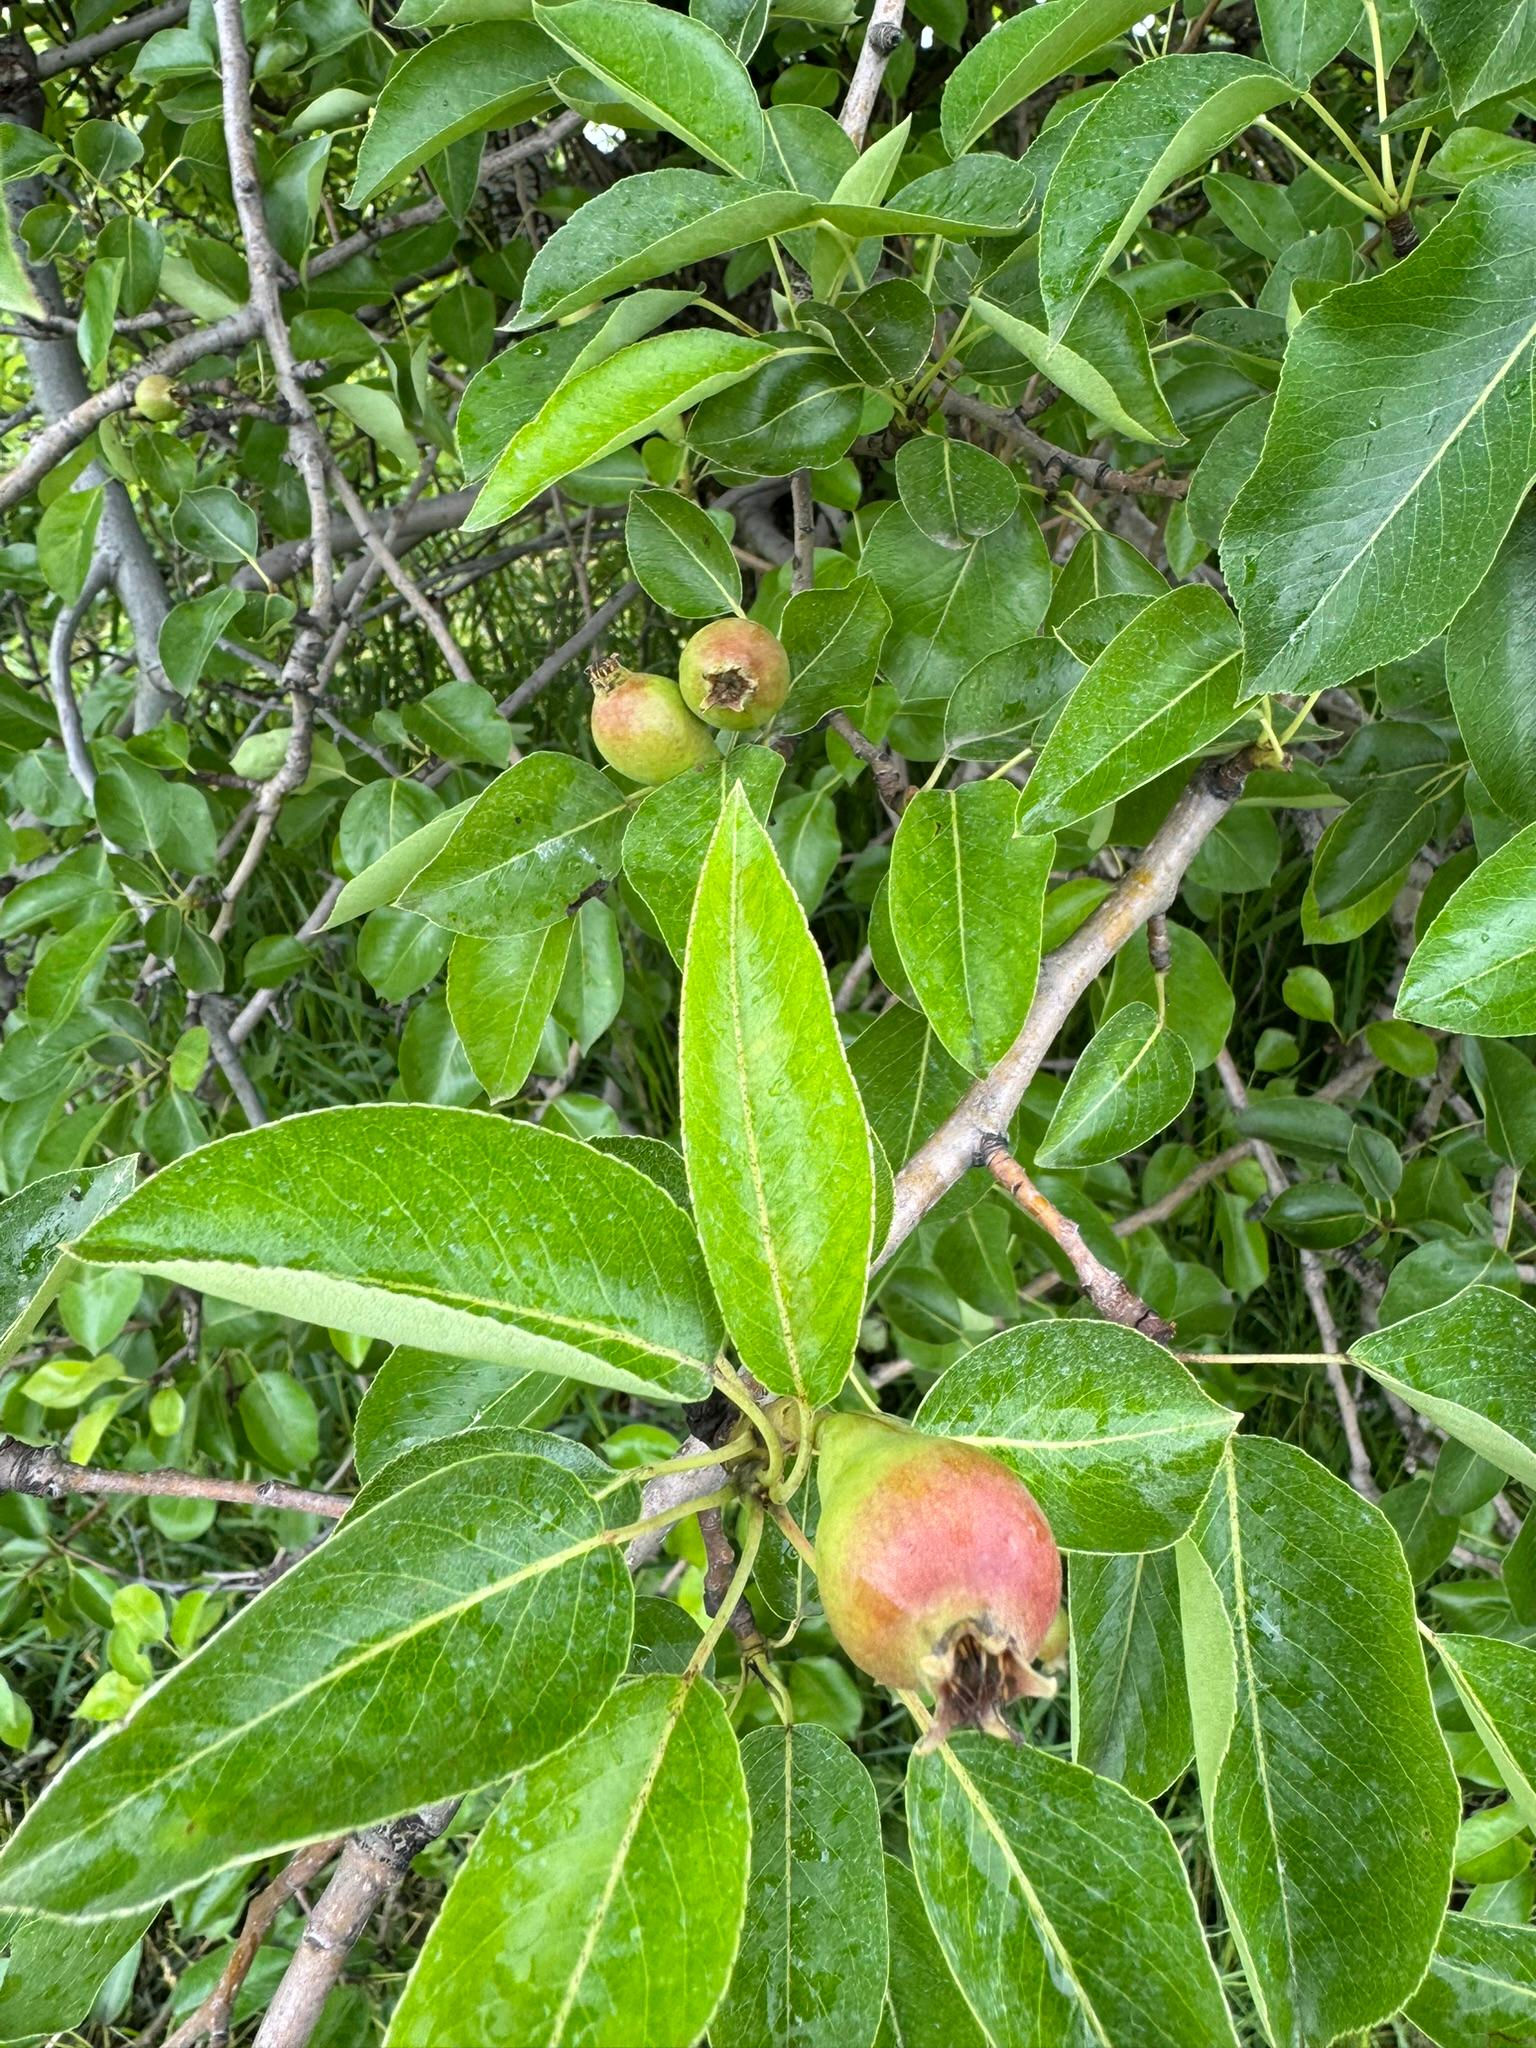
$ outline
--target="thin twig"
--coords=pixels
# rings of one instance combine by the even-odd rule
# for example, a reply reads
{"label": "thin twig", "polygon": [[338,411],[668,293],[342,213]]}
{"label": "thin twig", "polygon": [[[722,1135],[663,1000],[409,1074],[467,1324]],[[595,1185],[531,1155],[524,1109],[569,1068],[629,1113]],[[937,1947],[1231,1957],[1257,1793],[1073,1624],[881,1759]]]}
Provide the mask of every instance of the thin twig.
{"label": "thin twig", "polygon": [[1057,447],[1022,421],[1017,413],[1007,413],[964,394],[950,390],[943,395],[943,409],[1013,439],[1041,464],[1049,482],[1052,474],[1068,473],[1094,488],[1122,495],[1147,495],[1182,500],[1188,493],[1189,479],[1121,470],[1104,460]]}
{"label": "thin twig", "polygon": [[170,1468],[146,1472],[127,1472],[70,1463],[53,1444],[31,1446],[11,1437],[0,1437],[0,1493],[12,1492],[50,1499],[92,1494],[203,1499],[255,1507],[291,1509],[339,1520],[350,1506],[351,1496],[295,1487],[271,1480],[239,1481]]}
{"label": "thin twig", "polygon": [[1101,1316],[1166,1344],[1174,1335],[1174,1327],[1132,1291],[1123,1278],[1102,1262],[1087,1244],[1079,1225],[1054,1206],[1009,1151],[1004,1138],[994,1133],[982,1145],[982,1160],[999,1187],[1057,1244],[1069,1261],[1081,1287]]}
{"label": "thin twig", "polygon": [[175,26],[185,19],[189,11],[190,0],[164,0],[164,4],[149,8],[112,23],[75,41],[40,53],[37,62],[38,78],[47,79],[73,68],[94,65],[99,59],[126,44],[141,40],[163,28]]}
{"label": "thin twig", "polygon": [[343,1836],[301,1848],[284,1870],[249,1902],[238,1937],[215,1986],[199,2007],[167,2038],[163,2048],[189,2048],[206,2034],[213,2048],[226,2048],[235,2000],[281,1908],[322,1870],[342,1845]]}

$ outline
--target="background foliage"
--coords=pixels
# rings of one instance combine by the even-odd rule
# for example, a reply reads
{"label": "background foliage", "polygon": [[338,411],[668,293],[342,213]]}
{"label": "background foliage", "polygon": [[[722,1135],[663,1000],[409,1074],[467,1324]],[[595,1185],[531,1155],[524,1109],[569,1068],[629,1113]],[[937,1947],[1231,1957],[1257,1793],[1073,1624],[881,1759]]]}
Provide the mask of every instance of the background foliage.
{"label": "background foliage", "polygon": [[[356,2044],[486,2040],[1191,2044],[1536,2041],[1536,1217],[1520,1189],[1536,1148],[1536,4],[1258,0],[967,6],[963,1],[657,0],[182,0],[35,4],[0,39],[0,661],[0,1356],[0,1742],[10,1843],[0,1860],[0,2038]],[[816,1518],[794,1430],[755,1491],[712,1459],[756,1391],[813,1408],[868,1403],[994,1450],[1035,1490],[1068,1557],[1071,1663],[1017,1750],[968,1736],[913,1758],[910,1713],[840,1656],[795,1540]],[[596,654],[667,674],[696,623],[743,609],[782,636],[795,685],[777,725],[648,795],[603,770],[585,726]]]}

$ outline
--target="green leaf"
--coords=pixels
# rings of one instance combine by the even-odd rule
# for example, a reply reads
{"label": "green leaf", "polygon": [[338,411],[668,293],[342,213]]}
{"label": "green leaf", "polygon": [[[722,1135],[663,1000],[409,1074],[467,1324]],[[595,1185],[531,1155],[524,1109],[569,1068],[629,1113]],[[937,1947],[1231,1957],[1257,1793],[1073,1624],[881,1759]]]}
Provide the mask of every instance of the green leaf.
{"label": "green leaf", "polygon": [[1018,833],[1019,793],[1007,780],[990,780],[916,794],[903,812],[891,850],[889,913],[902,962],[922,1006],[949,1052],[972,1073],[984,1073],[1002,1057],[1022,1029],[1034,992],[1040,956],[1041,908],[1056,843],[1051,835],[1025,836]]}
{"label": "green leaf", "polygon": [[1234,2048],[1234,2036],[1177,1849],[1160,1818],[1123,1788],[1043,1750],[961,1733],[932,1754],[912,1753],[907,1776],[907,1813],[916,1872],[931,1921],[952,1969],[994,2048],[1057,2048],[1068,2042],[1117,2048]]}
{"label": "green leaf", "polygon": [[1515,520],[1491,569],[1450,627],[1445,641],[1445,673],[1457,724],[1473,766],[1497,806],[1518,825],[1536,824],[1536,508],[1527,503]]}
{"label": "green leaf", "polygon": [[999,650],[978,662],[955,687],[945,712],[944,751],[958,758],[1002,763],[1013,760],[1053,721],[1054,715],[1085,672],[1083,664],[1056,639],[1036,637]]}
{"label": "green leaf", "polygon": [[1530,964],[1536,956],[1536,824],[1525,828],[1479,865],[1438,913],[1412,955],[1396,1003],[1397,1015],[1427,1024],[1486,1037],[1523,1035],[1536,1030],[1536,977]]}
{"label": "green leaf", "polygon": [[586,1055],[614,1021],[623,998],[625,982],[622,946],[615,912],[606,902],[590,898],[579,909],[554,1006],[554,1016]]}
{"label": "green leaf", "polygon": [[673,958],[682,964],[699,876],[730,790],[740,784],[759,820],[765,822],[784,765],[782,755],[764,746],[738,746],[717,765],[687,772],[652,790],[635,811],[626,830],[622,851],[625,876],[653,917]]}
{"label": "green leaf", "polygon": [[1024,796],[1023,817],[1032,830],[1046,830],[1075,822],[1159,776],[1220,736],[1236,719],[1241,649],[1236,619],[1218,594],[1207,585],[1190,583],[1155,599],[1115,635],[1068,699],[1033,770]]}
{"label": "green leaf", "polygon": [[455,821],[446,840],[400,890],[398,902],[451,931],[484,938],[515,937],[568,919],[587,890],[617,873],[627,814],[626,802],[603,773],[571,755],[543,752],[526,755],[486,788]]}
{"label": "green leaf", "polygon": [[1081,68],[1084,60],[1141,18],[1126,0],[1050,0],[1046,7],[1031,7],[996,25],[964,56],[944,84],[941,118],[944,142],[952,157],[958,158],[990,127],[1042,86]]}
{"label": "green leaf", "polygon": [[953,550],[999,529],[1015,514],[1019,501],[1019,486],[1006,465],[977,446],[939,434],[924,434],[903,444],[897,453],[895,467],[901,499],[911,520],[928,538]]}
{"label": "green leaf", "polygon": [[1461,1442],[1529,1485],[1536,1485],[1536,1388],[1530,1365],[1536,1354],[1536,1309],[1501,1287],[1471,1285],[1448,1300],[1356,1339],[1350,1353],[1370,1374]]}
{"label": "green leaf", "polygon": [[929,1921],[916,1880],[908,1866],[887,1853],[885,1863],[889,1956],[884,2013],[874,2048],[983,2048],[984,2039],[949,1969]]}
{"label": "green leaf", "polygon": [[777,632],[791,663],[792,690],[777,723],[787,733],[809,731],[833,710],[864,704],[874,683],[880,655],[890,624],[890,611],[871,578],[860,574],[842,586],[796,593],[787,603]]}
{"label": "green leaf", "polygon": [[[408,1449],[476,1427],[537,1429],[555,1418],[570,1397],[569,1384],[542,1374],[510,1372],[505,1366],[454,1359],[408,1347],[397,1347],[374,1374],[358,1408],[354,1432],[354,1460],[359,1479],[366,1482]],[[553,1435],[544,1440],[552,1447],[565,1440]]]}
{"label": "green leaf", "polygon": [[1417,1633],[1411,1583],[1397,1536],[1381,1513],[1295,1447],[1274,1439],[1239,1436],[1179,1557],[1180,1592],[1198,1768],[1211,1856],[1250,1987],[1271,2040],[1323,2043],[1386,2018],[1413,1992],[1429,1963],[1447,1900],[1460,1800],[1435,1716]]}
{"label": "green leaf", "polygon": [[891,277],[858,294],[841,307],[810,303],[800,308],[801,324],[819,327],[854,374],[877,388],[915,375],[929,354],[934,332],[935,310],[930,297],[913,280]]}
{"label": "green leaf", "polygon": [[243,593],[228,586],[219,586],[196,598],[175,605],[162,622],[157,647],[168,678],[178,691],[188,694],[201,679],[206,663],[229,623],[243,606]]}
{"label": "green leaf", "polygon": [[742,1919],[749,1852],[749,1821],[741,1758],[719,1693],[701,1677],[653,1676],[622,1685],[575,1742],[516,1776],[455,1878],[393,2017],[387,2037],[390,2048],[460,2048],[468,2040],[590,2040],[611,2037],[615,2025],[643,2039],[693,2041],[703,2032],[728,1982]]}
{"label": "green leaf", "polygon": [[924,174],[904,185],[882,206],[850,203],[835,196],[820,208],[821,217],[850,240],[900,234],[932,234],[965,241],[981,236],[1012,236],[1018,234],[1033,197],[1034,181],[1031,166],[1006,156],[986,153],[963,156],[957,161]]}
{"label": "green leaf", "polygon": [[761,188],[697,171],[668,169],[631,174],[589,200],[543,244],[529,267],[516,324],[523,327],[560,318],[623,289],[805,225],[817,217],[817,201],[800,191]]}
{"label": "green leaf", "polygon": [[136,1153],[99,1167],[54,1174],[30,1183],[0,1203],[0,1364],[15,1355],[71,1273],[73,1264],[65,1247],[130,1193],[137,1173]]}
{"label": "green leaf", "polygon": [[[857,1037],[850,1051],[850,1062],[873,1133],[894,1170],[900,1168],[954,1108],[969,1085],[970,1075],[947,1054],[925,1016],[898,1004],[882,1013]],[[963,1184],[950,1191],[932,1213],[935,1218],[947,1218],[968,1206],[973,1197]]]}
{"label": "green leaf", "polygon": [[627,0],[564,0],[564,5],[533,7],[538,23],[606,86],[706,159],[744,178],[756,178],[763,164],[763,121],[754,86],[744,65],[711,28],[687,16],[653,6],[636,7]]}
{"label": "green leaf", "polygon": [[1175,1554],[1167,1551],[1118,1556],[1074,1555],[1069,1576],[1073,1719],[1073,1761],[1122,1784],[1139,1798],[1156,1799],[1181,1775],[1193,1756],[1193,1736],[1184,1670]]}
{"label": "green leaf", "polygon": [[[323,929],[329,930],[396,900],[410,882],[437,855],[456,830],[474,800],[470,799],[421,823],[402,838],[394,840],[345,885]],[[342,832],[347,830],[344,813]]]}
{"label": "green leaf", "polygon": [[679,1037],[684,1149],[700,1237],[731,1336],[745,1365],[772,1391],[819,1404],[832,1400],[847,1375],[862,1314],[874,1215],[874,1182],[868,1129],[834,1016],[823,964],[771,843],[738,785],[727,797],[698,883],[684,967]]}
{"label": "green leaf", "polygon": [[1137,440],[1165,444],[1181,443],[1185,437],[1170,412],[1156,374],[1142,317],[1132,299],[1112,279],[1102,278],[1089,287],[1060,337],[979,296],[971,307],[982,322],[1018,350],[1040,374],[1116,431]]}
{"label": "green leaf", "polygon": [[985,655],[1029,636],[1039,626],[1050,597],[1051,562],[1033,514],[1023,503],[1013,519],[997,531],[958,550],[939,547],[920,531],[902,505],[883,512],[867,539],[860,561],[890,610],[891,625],[882,654],[884,676],[898,689],[906,715],[929,714],[939,723],[953,685]]}
{"label": "green leaf", "polygon": [[242,1390],[237,1406],[247,1440],[261,1462],[272,1470],[292,1475],[307,1471],[314,1463],[319,1451],[319,1417],[313,1399],[302,1383],[282,1371],[259,1372]]}
{"label": "green leaf", "polygon": [[1527,1828],[1536,1828],[1536,1648],[1490,1636],[1436,1635],[1435,1646],[1479,1735],[1483,1740]]}
{"label": "green leaf", "polygon": [[1449,625],[1491,565],[1536,470],[1536,432],[1532,425],[1536,276],[1536,165],[1479,178],[1415,254],[1372,279],[1333,292],[1310,312],[1291,339],[1261,461],[1234,504],[1223,531],[1222,567],[1243,619],[1246,694],[1316,690],[1417,650]]}
{"label": "green leaf", "polygon": [[1266,58],[1297,86],[1304,87],[1356,38],[1363,27],[1360,0],[1258,0],[1258,13]]}
{"label": "green leaf", "polygon": [[1041,1167],[1086,1166],[1116,1159],[1147,1142],[1178,1116],[1193,1094],[1195,1074],[1188,1048],[1151,1008],[1132,1002],[1108,1018],[1078,1059],[1035,1156]]}
{"label": "green leaf", "polygon": [[1146,214],[1172,183],[1202,166],[1255,119],[1277,103],[1294,97],[1294,87],[1268,65],[1225,53],[1168,55],[1136,66],[1113,83],[1093,104],[1066,144],[1046,191],[1040,220],[1040,287],[1053,335],[1062,336],[1092,286],[1130,241]]}
{"label": "green leaf", "polygon": [[[1166,1022],[1188,1048],[1198,1072],[1213,1063],[1222,1048],[1233,1021],[1235,1006],[1234,996],[1209,948],[1197,934],[1170,922],[1168,928],[1172,962],[1166,985]],[[1155,982],[1145,946],[1126,946],[1117,957],[1109,994],[1101,1017],[1105,1019],[1129,1003],[1139,1002],[1155,1008],[1158,1003]]]}
{"label": "green leaf", "polygon": [[1486,1921],[1464,1910],[1447,1914],[1428,1976],[1404,2008],[1405,2015],[1440,2048],[1494,2048],[1536,2033],[1536,1928]]}
{"label": "green leaf", "polygon": [[1536,79],[1536,9],[1531,0],[1506,0],[1498,7],[1485,7],[1476,0],[1413,0],[1414,10],[1438,58],[1457,114]]}
{"label": "green leaf", "polygon": [[515,1098],[531,1070],[564,970],[573,927],[570,921],[503,939],[455,938],[449,959],[447,991],[449,1014],[477,1079],[493,1104]]}
{"label": "green leaf", "polygon": [[490,1784],[566,1743],[588,1722],[621,1674],[628,1655],[632,1597],[622,1560],[585,1489],[547,1460],[487,1450],[397,1490],[303,1558],[141,1699],[130,1721],[75,1756],[0,1852],[0,1908],[33,1908],[63,1921],[130,1913],[215,1873]]}
{"label": "green leaf", "polygon": [[69,604],[81,595],[93,558],[104,502],[104,485],[67,490],[52,500],[39,519],[36,532],[37,567],[52,592]]}
{"label": "green leaf", "polygon": [[644,1176],[557,1133],[469,1111],[397,1103],[337,1108],[294,1117],[226,1139],[177,1160],[81,1237],[76,1253],[89,1261],[157,1273],[243,1305],[458,1356],[692,1400],[705,1392],[720,1330],[688,1219]]}
{"label": "green leaf", "polygon": [[[471,531],[496,524],[519,511],[549,485],[675,419],[680,412],[741,379],[775,352],[768,342],[697,328],[643,339],[574,375],[551,395],[534,417],[518,430],[493,469],[463,525]],[[568,0],[561,13],[596,5],[661,15],[662,9],[636,9],[630,0]]]}
{"label": "green leaf", "polygon": [[625,528],[625,542],[632,573],[653,601],[680,617],[711,619],[728,612],[739,612],[742,589],[741,573],[724,531],[698,504],[671,490],[639,492],[631,498]]}
{"label": "green leaf", "polygon": [[[9,1960],[0,1993],[0,2039],[10,2042],[70,2029],[84,2022],[103,1983],[127,1955],[137,1959],[141,1937],[156,1914],[157,1907],[117,1919],[66,1926],[41,1914],[0,1914],[0,1945]],[[5,212],[0,208],[0,232],[4,228]]]}
{"label": "green leaf", "polygon": [[39,299],[14,238],[9,207],[0,208],[0,311],[32,317],[40,316],[46,310]]}
{"label": "green leaf", "polygon": [[384,84],[359,151],[356,176],[346,204],[353,210],[464,137],[496,127],[511,127],[553,100],[550,82],[565,67],[560,47],[530,21],[482,22],[449,30],[412,52]]}
{"label": "green leaf", "polygon": [[171,532],[179,545],[208,561],[228,564],[253,562],[260,541],[257,514],[230,489],[221,485],[208,485],[182,493],[171,514]]}
{"label": "green leaf", "polygon": [[737,379],[698,408],[688,428],[688,443],[716,464],[756,475],[783,476],[800,467],[824,468],[840,459],[852,444],[859,427],[864,398],[864,385],[833,353],[816,349],[776,354],[747,380]]}
{"label": "green leaf", "polygon": [[794,2041],[808,2048],[847,2048],[847,2044],[873,2041],[880,2019],[887,1974],[886,1903],[879,1807],[870,1773],[838,1737],[822,1726],[757,1728],[741,1745],[752,1818],[752,1870],[741,1949],[728,1994],[710,2029],[711,2048],[760,2048],[766,2041]]}
{"label": "green leaf", "polygon": [[782,867],[807,917],[814,915],[843,851],[842,838],[830,789],[821,788],[791,796],[776,808],[769,834]]}
{"label": "green leaf", "polygon": [[356,876],[411,835],[440,816],[443,804],[434,792],[409,776],[386,777],[357,789],[348,800],[340,822],[338,837],[339,853],[347,871]]}
{"label": "green leaf", "polygon": [[1205,1494],[1237,1417],[1210,1399],[1172,1355],[1135,1331],[1093,1321],[1036,1323],[1001,1332],[976,1347],[944,1372],[919,1407],[920,1427],[975,1444],[1009,1464],[1037,1496],[1059,1544],[1067,1550],[1113,1553],[1163,1548],[1185,1533]]}
{"label": "green leaf", "polygon": [[1437,808],[1447,789],[1448,778],[1442,768],[1427,768],[1421,773],[1380,779],[1330,822],[1315,850],[1312,880],[1313,900],[1321,917],[1336,916],[1365,904],[1386,883],[1404,875],[1431,832]]}

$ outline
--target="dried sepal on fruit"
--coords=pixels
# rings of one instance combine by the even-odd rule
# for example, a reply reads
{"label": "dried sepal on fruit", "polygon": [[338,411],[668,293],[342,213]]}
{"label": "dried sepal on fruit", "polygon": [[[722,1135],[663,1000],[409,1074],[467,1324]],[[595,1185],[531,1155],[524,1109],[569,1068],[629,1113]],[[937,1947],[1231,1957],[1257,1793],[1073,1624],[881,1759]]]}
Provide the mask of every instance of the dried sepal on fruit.
{"label": "dried sepal on fruit", "polygon": [[685,647],[679,663],[679,688],[689,708],[710,725],[729,730],[757,730],[767,725],[785,702],[790,690],[790,671],[787,653],[775,635],[754,620],[731,617],[717,620],[695,632]]}
{"label": "dried sepal on fruit", "polygon": [[920,1746],[931,1749],[960,1727],[1017,1740],[1002,1711],[1018,1698],[1053,1696],[1055,1682],[1033,1667],[1043,1648],[1050,1647],[1061,1603],[1062,1561],[1048,1524],[1028,1488],[1002,1463],[970,1445],[921,1433],[891,1418],[838,1413],[824,1417],[818,1431],[818,1581],[828,1624],[850,1658],[871,1676],[896,1689],[926,1691],[935,1702],[934,1719]]}
{"label": "dried sepal on fruit", "polygon": [[713,733],[689,712],[672,678],[628,670],[615,656],[595,665],[589,672],[594,694],[590,723],[594,742],[604,759],[623,776],[641,784],[656,785],[717,758]]}

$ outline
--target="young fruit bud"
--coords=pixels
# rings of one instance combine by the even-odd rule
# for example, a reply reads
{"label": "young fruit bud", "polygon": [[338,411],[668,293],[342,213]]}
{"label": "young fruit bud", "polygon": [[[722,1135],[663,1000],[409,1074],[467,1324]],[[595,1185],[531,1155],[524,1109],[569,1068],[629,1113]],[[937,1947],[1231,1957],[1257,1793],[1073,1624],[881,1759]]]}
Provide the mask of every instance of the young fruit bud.
{"label": "young fruit bud", "polygon": [[590,722],[594,742],[606,761],[630,780],[655,786],[689,769],[718,759],[711,730],[694,718],[682,701],[677,683],[666,677],[629,671],[615,657],[595,666],[590,673],[595,696]]}
{"label": "young fruit bud", "polygon": [[159,423],[174,421],[182,416],[183,407],[173,381],[163,374],[150,374],[140,379],[135,387],[134,408],[141,416]]}
{"label": "young fruit bud", "polygon": [[755,730],[767,725],[783,704],[791,688],[788,655],[776,637],[756,622],[742,618],[719,619],[695,633],[684,649],[679,666],[679,687],[688,706],[710,725],[729,730]]}
{"label": "young fruit bud", "polygon": [[931,1691],[937,1711],[920,1747],[932,1748],[963,1726],[1017,1741],[1001,1710],[1020,1696],[1051,1697],[1056,1686],[1031,1667],[1061,1608],[1061,1559],[1044,1516],[1027,1488],[998,1460],[967,1444],[926,1435],[890,1418],[836,1412],[823,1418],[818,1431],[820,1518],[816,1539],[819,1587],[827,1620],[844,1651],[867,1673],[891,1687]]}

